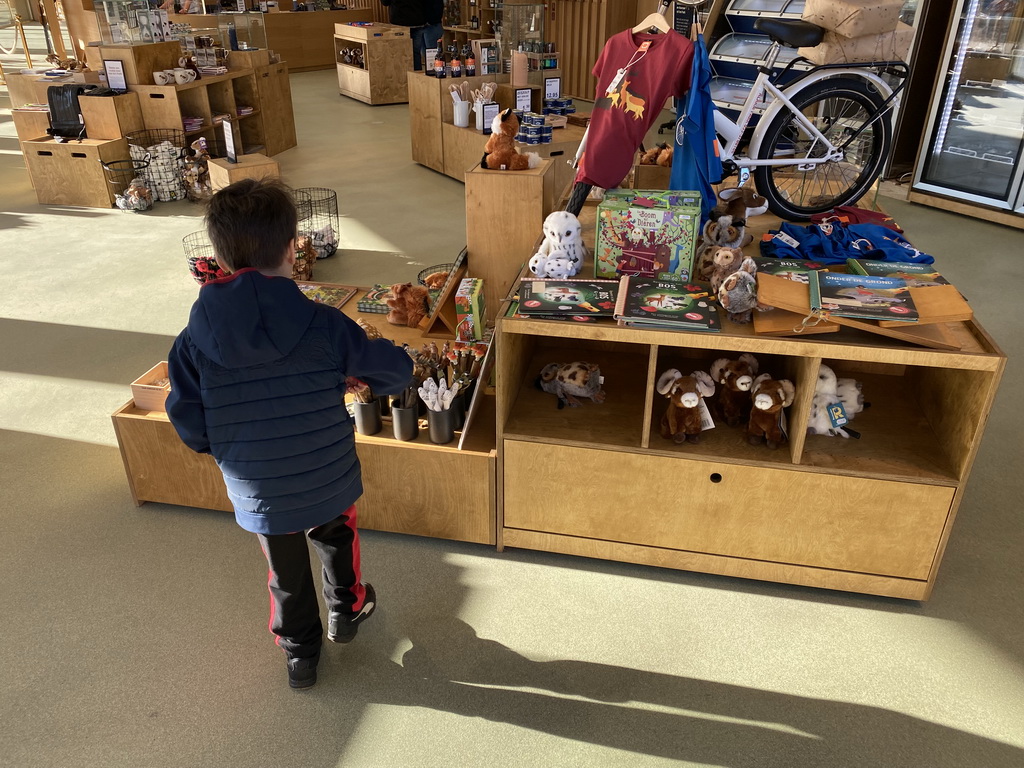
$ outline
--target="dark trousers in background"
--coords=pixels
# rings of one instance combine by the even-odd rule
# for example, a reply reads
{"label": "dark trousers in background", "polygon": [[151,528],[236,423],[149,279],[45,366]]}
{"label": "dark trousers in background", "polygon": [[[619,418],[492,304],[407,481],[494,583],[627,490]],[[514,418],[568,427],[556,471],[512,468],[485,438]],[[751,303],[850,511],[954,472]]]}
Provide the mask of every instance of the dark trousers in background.
{"label": "dark trousers in background", "polygon": [[413,46],[413,52],[414,70],[418,71],[433,66],[433,61],[426,61],[426,49],[438,47],[438,40],[443,37],[444,30],[442,25],[439,23],[410,29],[410,35]]}
{"label": "dark trousers in background", "polygon": [[269,629],[276,637],[276,643],[291,657],[305,658],[315,655],[322,643],[323,630],[306,539],[311,542],[322,565],[323,594],[329,611],[352,615],[361,609],[365,596],[365,588],[361,583],[359,536],[356,526],[356,509],[354,504],[335,520],[303,532],[278,535],[257,534],[269,566],[268,587],[271,599]]}

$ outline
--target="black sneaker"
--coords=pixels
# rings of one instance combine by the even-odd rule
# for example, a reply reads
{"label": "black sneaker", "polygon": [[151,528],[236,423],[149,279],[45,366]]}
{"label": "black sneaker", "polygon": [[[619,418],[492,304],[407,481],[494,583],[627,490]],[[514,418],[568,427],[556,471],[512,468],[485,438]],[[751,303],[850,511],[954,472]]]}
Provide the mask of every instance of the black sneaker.
{"label": "black sneaker", "polygon": [[343,644],[351,642],[357,634],[359,624],[368,618],[374,611],[376,607],[375,589],[368,583],[364,583],[365,591],[364,603],[360,611],[354,614],[346,614],[339,612],[328,612],[328,639],[333,642]]}
{"label": "black sneaker", "polygon": [[303,689],[312,687],[317,682],[317,667],[320,656],[319,649],[314,656],[303,658],[287,658],[287,665],[289,686],[293,689]]}

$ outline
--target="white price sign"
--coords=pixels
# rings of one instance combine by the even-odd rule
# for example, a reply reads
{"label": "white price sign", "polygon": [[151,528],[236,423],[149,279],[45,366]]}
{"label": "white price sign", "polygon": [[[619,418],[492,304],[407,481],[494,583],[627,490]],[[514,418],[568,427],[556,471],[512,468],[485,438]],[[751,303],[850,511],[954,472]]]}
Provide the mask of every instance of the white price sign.
{"label": "white price sign", "polygon": [[515,93],[516,95],[515,99],[516,109],[526,112],[532,111],[532,90],[528,88],[518,88]]}
{"label": "white price sign", "polygon": [[561,97],[561,81],[560,77],[552,77],[550,78],[545,78],[545,99],[557,99]]}

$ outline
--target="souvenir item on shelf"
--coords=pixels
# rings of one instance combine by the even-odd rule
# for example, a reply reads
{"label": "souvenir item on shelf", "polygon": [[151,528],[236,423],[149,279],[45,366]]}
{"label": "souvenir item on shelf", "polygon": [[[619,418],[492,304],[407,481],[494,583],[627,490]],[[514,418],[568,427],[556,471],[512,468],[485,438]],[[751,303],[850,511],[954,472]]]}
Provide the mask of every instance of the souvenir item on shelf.
{"label": "souvenir item on shelf", "polygon": [[751,188],[741,187],[723,189],[718,192],[718,203],[711,213],[711,218],[717,218],[722,215],[732,216],[734,221],[741,219],[745,221],[764,213],[768,210],[767,200]]}
{"label": "souvenir item on shelf", "polygon": [[529,268],[537,277],[545,278],[566,279],[579,273],[587,253],[582,237],[582,228],[578,219],[573,214],[566,211],[555,211],[547,216],[543,224],[544,239],[539,248],[529,262]]}
{"label": "souvenir item on shelf", "polygon": [[[716,294],[725,278],[739,269],[745,261],[742,248],[718,247],[711,256],[711,261],[714,266],[710,278],[712,292]],[[756,263],[753,269],[756,273]]]}
{"label": "souvenir item on shelf", "polygon": [[872,320],[914,322],[919,319],[919,314],[907,282],[903,279],[854,274],[844,274],[829,272],[809,272],[809,288],[811,311],[839,316]]}
{"label": "souvenir item on shelf", "polygon": [[139,212],[151,209],[153,204],[153,197],[150,190],[142,178],[136,176],[122,193],[115,194],[115,205],[122,210]]}
{"label": "souvenir item on shelf", "polygon": [[707,372],[698,369],[686,377],[675,368],[664,371],[658,380],[656,390],[669,399],[669,407],[661,419],[660,430],[661,436],[678,444],[685,442],[698,443],[703,429],[703,417],[707,410],[703,399],[715,395],[715,382]]}
{"label": "souvenir item on shelf", "polygon": [[845,426],[853,417],[864,410],[868,405],[863,399],[862,383],[851,378],[838,378],[831,367],[823,363],[819,367],[807,429],[807,435],[839,436],[844,438],[859,437],[859,433]]}
{"label": "souvenir item on shelf", "polygon": [[390,310],[387,300],[390,296],[390,287],[382,284],[375,284],[363,297],[358,300],[357,305],[359,311],[374,314],[388,314]]}
{"label": "souvenir item on shelf", "polygon": [[730,320],[735,323],[744,324],[752,322],[753,309],[758,308],[756,274],[756,265],[751,257],[743,260],[739,269],[726,277],[720,286],[717,295],[719,303],[726,312]]}
{"label": "souvenir item on shelf", "polygon": [[718,332],[720,328],[717,306],[711,298],[709,286],[705,283],[685,282],[674,279],[651,278],[642,276],[623,276],[620,282],[614,315],[620,326],[644,327],[685,331]]}
{"label": "souvenir item on shelf", "polygon": [[539,167],[541,157],[536,153],[520,153],[516,145],[515,138],[519,130],[519,121],[513,110],[509,108],[500,113],[493,119],[491,127],[492,132],[485,146],[483,158],[481,163],[483,168],[494,170],[522,170]]}
{"label": "souvenir item on shelf", "polygon": [[723,215],[716,219],[712,218],[707,221],[702,229],[701,242],[697,247],[694,259],[694,275],[696,279],[709,280],[714,268],[712,257],[718,248],[742,248],[753,239],[748,237],[746,230],[745,219],[735,219],[730,215]]}
{"label": "souvenir item on shelf", "polygon": [[654,277],[667,272],[675,273],[683,279],[689,279],[700,216],[699,197],[696,193],[617,189],[608,190],[598,208],[596,244],[594,256],[595,276],[604,278],[627,274]]}
{"label": "souvenir item on shelf", "polygon": [[397,325],[404,325],[408,327],[416,327],[427,315],[428,307],[429,291],[423,286],[407,283],[392,285],[390,291],[391,296],[385,301],[390,309],[387,315],[387,322]]}
{"label": "souvenir item on shelf", "polygon": [[785,379],[777,380],[772,378],[770,374],[765,373],[756,377],[751,388],[752,406],[747,429],[748,441],[751,445],[758,445],[763,442],[771,449],[775,449],[785,441],[786,436],[782,426],[782,413],[784,408],[792,404],[795,396],[795,389],[792,382]]}
{"label": "souvenir item on shelf", "polygon": [[356,322],[363,330],[369,340],[373,340],[382,338],[382,334],[377,327],[369,323],[362,318],[358,318]]}
{"label": "souvenir item on shelf", "polygon": [[301,280],[308,281],[313,279],[313,265],[317,259],[315,247],[313,248],[311,240],[308,236],[300,236],[295,243],[295,262],[293,266],[293,279],[297,281]]}
{"label": "souvenir item on shelf", "polygon": [[463,342],[480,341],[483,337],[485,322],[483,284],[483,280],[479,278],[463,278],[456,293],[455,302],[457,323],[456,332],[456,340]]}
{"label": "souvenir item on shelf", "polygon": [[714,361],[710,369],[710,375],[719,387],[714,403],[717,414],[728,426],[737,426],[747,419],[751,405],[750,391],[759,367],[757,359],[749,353],[742,353],[737,359],[719,358]]}
{"label": "souvenir item on shelf", "polygon": [[619,286],[618,280],[555,280],[523,278],[520,282],[518,295],[519,299],[518,313],[524,316],[533,316],[547,318],[583,315],[595,317],[611,317],[614,312]]}
{"label": "souvenir item on shelf", "polygon": [[576,408],[582,404],[577,398],[588,398],[599,404],[605,401],[605,393],[602,388],[603,380],[598,365],[586,362],[562,363],[564,364],[553,363],[546,365],[541,371],[536,381],[536,387],[557,397],[557,408],[560,409],[567,405]]}

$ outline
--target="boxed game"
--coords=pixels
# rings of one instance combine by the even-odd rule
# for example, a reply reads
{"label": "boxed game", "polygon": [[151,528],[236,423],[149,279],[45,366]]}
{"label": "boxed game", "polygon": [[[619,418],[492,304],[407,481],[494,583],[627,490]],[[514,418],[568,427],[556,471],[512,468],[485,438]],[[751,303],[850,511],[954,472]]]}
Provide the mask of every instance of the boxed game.
{"label": "boxed game", "polygon": [[457,321],[456,340],[466,342],[479,341],[483,338],[485,317],[484,310],[483,281],[479,278],[465,278],[461,281],[455,297]]}

